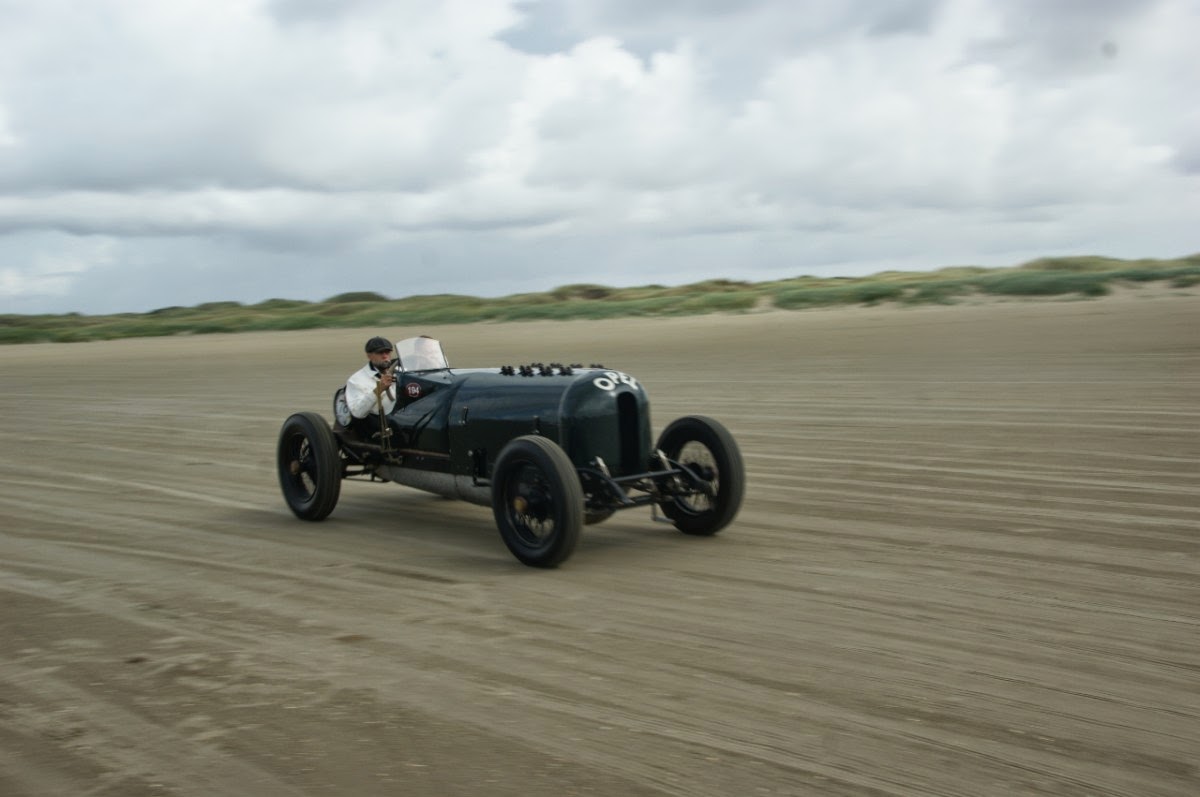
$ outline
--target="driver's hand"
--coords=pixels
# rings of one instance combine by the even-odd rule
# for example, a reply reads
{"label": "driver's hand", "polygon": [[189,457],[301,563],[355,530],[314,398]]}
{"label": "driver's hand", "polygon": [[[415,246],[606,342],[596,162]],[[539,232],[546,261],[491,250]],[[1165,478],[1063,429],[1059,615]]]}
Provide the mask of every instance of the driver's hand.
{"label": "driver's hand", "polygon": [[391,387],[394,382],[394,377],[389,371],[381,374],[376,384],[375,390],[376,396]]}

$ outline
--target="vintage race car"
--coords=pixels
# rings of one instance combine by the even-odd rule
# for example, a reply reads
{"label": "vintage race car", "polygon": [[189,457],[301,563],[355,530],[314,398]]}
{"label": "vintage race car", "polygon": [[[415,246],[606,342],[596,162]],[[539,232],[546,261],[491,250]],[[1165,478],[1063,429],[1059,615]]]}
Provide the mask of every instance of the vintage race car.
{"label": "vintage race car", "polygon": [[343,479],[391,482],[491,507],[502,539],[517,559],[530,566],[555,567],[571,555],[584,525],[601,522],[620,509],[650,505],[653,519],[669,522],[688,535],[712,535],[728,525],[738,513],[744,492],[744,464],[735,440],[721,423],[703,416],[686,416],[669,423],[652,445],[648,396],[631,375],[597,365],[535,364],[494,368],[451,369],[437,340],[421,336],[396,343],[394,410],[362,419],[352,418],[341,387],[334,395],[334,426],[314,412],[293,413],[283,424],[277,447],[278,475],[284,499],[297,518],[313,521],[325,519],[336,507]]}

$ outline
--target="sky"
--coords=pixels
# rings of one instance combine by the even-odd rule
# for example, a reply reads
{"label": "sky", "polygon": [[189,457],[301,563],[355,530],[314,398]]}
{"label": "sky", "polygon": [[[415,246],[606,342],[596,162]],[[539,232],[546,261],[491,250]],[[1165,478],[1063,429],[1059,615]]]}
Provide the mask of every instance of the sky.
{"label": "sky", "polygon": [[391,298],[444,293],[499,297],[571,284],[674,285],[716,278],[752,281],[966,265],[1008,266],[1046,255],[1176,257],[1200,251],[1200,6],[1197,0],[216,0],[0,0],[0,313],[135,312],[214,301],[319,300],[348,291],[375,291]]}

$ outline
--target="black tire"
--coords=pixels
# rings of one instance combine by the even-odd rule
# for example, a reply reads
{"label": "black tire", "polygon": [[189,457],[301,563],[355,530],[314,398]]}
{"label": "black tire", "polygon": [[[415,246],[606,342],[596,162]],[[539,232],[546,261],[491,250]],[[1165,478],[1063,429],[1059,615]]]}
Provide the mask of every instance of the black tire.
{"label": "black tire", "polygon": [[513,555],[527,566],[554,568],[569,557],[576,546],[583,523],[583,494],[578,475],[566,454],[557,444],[543,437],[531,435],[513,439],[501,452],[494,467],[492,481],[492,502],[495,519],[503,541]]}
{"label": "black tire", "polygon": [[323,418],[319,414],[305,412],[292,415],[284,423],[280,433],[277,450],[278,477],[284,498],[289,507],[298,518],[311,521],[320,521],[329,515],[335,507],[340,494],[342,467],[337,440]]}
{"label": "black tire", "polygon": [[713,419],[701,416],[686,416],[671,423],[660,435],[656,446],[667,458],[690,468],[715,485],[715,496],[699,492],[685,496],[676,496],[659,504],[662,511],[681,532],[694,535],[713,535],[728,525],[739,511],[745,491],[745,474],[743,460],[735,440],[725,427]]}

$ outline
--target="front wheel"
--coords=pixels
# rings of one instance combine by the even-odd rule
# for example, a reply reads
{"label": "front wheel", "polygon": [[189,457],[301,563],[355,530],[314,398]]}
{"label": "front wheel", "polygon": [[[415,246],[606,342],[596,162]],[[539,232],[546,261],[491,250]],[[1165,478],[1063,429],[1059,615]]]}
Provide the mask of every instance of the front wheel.
{"label": "front wheel", "polygon": [[526,565],[548,568],[555,567],[570,556],[578,540],[583,522],[584,499],[579,478],[569,458],[559,446],[546,438],[531,435],[517,438],[504,447],[496,461],[492,479],[492,500],[495,519],[503,541],[513,555]]}
{"label": "front wheel", "polygon": [[285,501],[295,515],[303,520],[318,521],[324,519],[334,510],[340,494],[342,471],[338,444],[330,428],[319,414],[305,412],[291,415],[282,426],[277,448],[278,477]]}
{"label": "front wheel", "polygon": [[713,419],[701,416],[686,416],[671,423],[658,438],[657,447],[668,459],[681,465],[700,483],[687,490],[679,491],[659,504],[662,511],[681,532],[694,535],[713,535],[730,523],[739,511],[745,488],[744,464],[737,444],[725,427]]}

